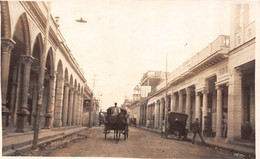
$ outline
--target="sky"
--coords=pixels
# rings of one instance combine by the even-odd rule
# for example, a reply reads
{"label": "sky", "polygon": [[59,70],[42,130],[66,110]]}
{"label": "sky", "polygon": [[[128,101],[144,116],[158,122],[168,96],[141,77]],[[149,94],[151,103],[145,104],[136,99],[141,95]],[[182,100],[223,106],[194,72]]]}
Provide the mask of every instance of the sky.
{"label": "sky", "polygon": [[[162,71],[166,71],[166,54],[168,54],[168,71],[172,72],[175,68],[179,66],[186,60],[200,51],[220,35],[229,35],[230,3],[221,1],[211,1],[201,0],[191,1],[169,0],[86,0],[56,0],[52,2],[52,17],[59,16],[59,28],[65,38],[66,42],[83,71],[89,87],[93,90],[96,97],[100,99],[103,110],[117,102],[120,106],[126,98],[132,99],[133,89],[140,81],[143,74],[149,70]],[[88,23],[78,23],[74,20],[82,18]],[[95,77],[95,88],[94,85],[94,75]]]}

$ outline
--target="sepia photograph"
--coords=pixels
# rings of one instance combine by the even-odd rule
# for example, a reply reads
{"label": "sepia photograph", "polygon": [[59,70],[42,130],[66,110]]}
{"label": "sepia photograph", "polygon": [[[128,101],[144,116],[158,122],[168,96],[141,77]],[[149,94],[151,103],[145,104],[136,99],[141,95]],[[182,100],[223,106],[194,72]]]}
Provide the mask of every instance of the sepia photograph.
{"label": "sepia photograph", "polygon": [[260,49],[255,37],[259,34],[260,0],[106,0],[53,0],[47,1],[35,0],[29,1],[7,0],[1,2],[1,124],[1,158],[55,158],[129,158],[226,159],[257,159],[257,134],[260,130],[257,104],[260,98],[259,91],[260,67],[257,61]]}

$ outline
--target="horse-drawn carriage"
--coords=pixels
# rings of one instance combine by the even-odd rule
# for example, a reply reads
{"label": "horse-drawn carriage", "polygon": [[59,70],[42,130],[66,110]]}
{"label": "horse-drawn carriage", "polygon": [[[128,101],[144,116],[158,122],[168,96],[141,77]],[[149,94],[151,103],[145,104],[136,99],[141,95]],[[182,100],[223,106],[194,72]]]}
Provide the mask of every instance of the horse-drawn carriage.
{"label": "horse-drawn carriage", "polygon": [[130,118],[130,122],[131,126],[136,127],[136,118]]}
{"label": "horse-drawn carriage", "polygon": [[105,139],[107,138],[107,134],[109,134],[111,130],[114,130],[114,139],[116,139],[116,141],[119,141],[121,133],[122,134],[124,135],[124,139],[125,141],[127,137],[128,139],[128,130],[127,117],[127,113],[126,109],[118,107],[116,107],[112,106],[107,109],[107,112],[105,120],[105,127],[104,129]]}
{"label": "horse-drawn carriage", "polygon": [[172,135],[171,134],[178,137],[180,140],[182,136],[185,140],[187,140],[187,136],[188,130],[186,128],[186,124],[188,117],[188,115],[183,113],[174,112],[170,112],[169,111],[168,116],[167,128],[161,131],[161,136],[165,135],[166,139],[168,136],[168,135]]}
{"label": "horse-drawn carriage", "polygon": [[99,112],[99,126],[100,126],[105,123],[106,112]]}

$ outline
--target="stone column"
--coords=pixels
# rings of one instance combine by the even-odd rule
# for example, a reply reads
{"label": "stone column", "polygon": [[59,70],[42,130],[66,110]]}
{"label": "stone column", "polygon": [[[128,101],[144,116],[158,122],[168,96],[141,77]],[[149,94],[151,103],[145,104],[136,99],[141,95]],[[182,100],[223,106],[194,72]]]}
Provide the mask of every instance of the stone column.
{"label": "stone column", "polygon": [[[51,75],[50,77],[49,75],[49,90],[48,94],[49,92],[48,100],[49,98],[47,105],[47,111],[45,115],[45,123],[44,128],[47,129],[53,128],[52,127],[52,119],[54,116],[54,101],[55,97],[54,92],[55,78],[56,77]],[[55,126],[60,126],[60,124],[55,123]]]}
{"label": "stone column", "polygon": [[147,104],[145,105],[146,109],[146,113],[145,111],[146,117],[145,121],[145,125],[146,127],[148,123],[147,122],[149,118],[149,112],[148,114],[149,108]]}
{"label": "stone column", "polygon": [[68,125],[69,127],[72,123],[72,117],[73,105],[74,93],[74,89],[72,88],[70,88],[69,95],[69,101],[70,101],[69,105],[69,109],[67,110],[69,110],[68,115]]}
{"label": "stone column", "polygon": [[81,92],[79,95],[79,114],[78,121],[78,125],[83,125],[81,124],[82,112],[83,98],[82,93]]}
{"label": "stone column", "polygon": [[21,71],[22,67],[22,62],[23,61],[19,60],[18,67],[18,71],[17,84],[15,96],[14,116],[14,125],[16,125],[17,121],[17,113],[19,110],[20,100],[21,94],[21,90],[22,80],[21,82],[22,75]]}
{"label": "stone column", "polygon": [[81,100],[82,98],[81,103],[81,111],[80,124],[83,125],[83,112],[84,100],[84,96],[82,92],[81,95]]}
{"label": "stone column", "polygon": [[242,70],[239,68],[234,68],[230,75],[229,85],[228,92],[228,132],[227,130],[228,140],[234,141],[232,140],[237,140],[241,139],[241,130],[242,120],[240,119],[243,119],[241,115],[242,115]]}
{"label": "stone column", "polygon": [[175,112],[173,111],[175,111],[176,101],[176,96],[174,92],[171,97],[172,97],[171,104],[171,111]]}
{"label": "stone column", "polygon": [[191,122],[190,124],[191,110],[191,89],[190,88],[186,88],[186,113],[188,116],[186,127],[188,129],[190,129],[190,126]]}
{"label": "stone column", "polygon": [[140,115],[139,124],[141,127],[142,117],[142,106],[140,106]]}
{"label": "stone column", "polygon": [[253,85],[251,86],[250,87],[250,122],[252,126],[254,132],[255,130],[255,86]]}
{"label": "stone column", "polygon": [[15,66],[13,74],[12,85],[11,94],[10,107],[9,122],[9,124],[14,125],[14,122],[15,108],[16,92],[17,84],[17,68],[18,70],[17,66]]}
{"label": "stone column", "polygon": [[201,121],[200,116],[200,111],[201,113],[200,109],[201,105],[201,101],[200,94],[201,96],[200,92],[196,92],[196,101],[195,105],[196,103],[195,108],[195,117],[199,119],[199,121]]}
{"label": "stone column", "polygon": [[79,125],[79,121],[80,111],[79,112],[80,106],[80,91],[77,95],[77,107],[76,112],[77,110],[76,117],[76,125]]}
{"label": "stone column", "polygon": [[161,99],[160,102],[160,116],[159,123],[159,127],[161,130],[163,119],[163,99]]}
{"label": "stone column", "polygon": [[2,99],[1,97],[2,103],[2,127],[3,131],[5,129],[5,125],[8,119],[7,118],[9,113],[9,109],[6,106],[8,83],[9,73],[10,61],[10,57],[11,51],[14,47],[15,43],[12,39],[9,39],[1,38],[1,87]]}
{"label": "stone column", "polygon": [[155,128],[158,129],[159,128],[159,124],[160,118],[159,120],[160,116],[160,110],[159,112],[160,106],[158,99],[156,102],[155,109]]}
{"label": "stone column", "polygon": [[143,105],[143,123],[145,127],[146,125],[146,107],[147,106]]}
{"label": "stone column", "polygon": [[21,103],[18,114],[17,128],[16,132],[23,132],[27,131],[25,130],[28,122],[27,123],[28,114],[29,116],[28,105],[28,94],[30,78],[30,73],[31,65],[34,59],[32,56],[24,55],[23,56],[22,54],[21,59],[24,64],[23,81],[22,90],[22,94]]}
{"label": "stone column", "polygon": [[204,117],[207,116],[208,102],[208,90],[204,90],[202,91],[203,95],[203,103],[202,118],[202,130],[206,129],[205,128],[205,122]]}
{"label": "stone column", "polygon": [[63,77],[60,77],[59,75],[55,76],[57,77],[56,82],[55,82],[57,86],[56,87],[55,101],[54,116],[54,121],[53,125],[56,127],[61,127],[62,125],[62,121],[61,117],[62,118],[63,102],[64,86]]}
{"label": "stone column", "polygon": [[151,120],[151,116],[152,104],[150,104],[148,108],[149,108],[148,111],[149,109],[148,113],[149,119],[149,123]]}
{"label": "stone column", "polygon": [[179,97],[179,112],[181,112],[182,114],[183,110],[183,93],[180,89],[180,91],[178,91]]}
{"label": "stone column", "polygon": [[219,138],[222,136],[222,88],[219,86],[217,86],[217,108],[216,112],[217,112],[216,129],[216,137]]}
{"label": "stone column", "polygon": [[64,128],[67,124],[68,109],[69,94],[69,84],[67,83],[66,82],[65,87],[63,99],[63,109],[62,113],[63,111],[62,116],[62,125]]}
{"label": "stone column", "polygon": [[74,91],[74,95],[73,106],[73,112],[72,121],[72,125],[76,125],[76,116],[77,110],[76,112],[77,108],[77,91]]}
{"label": "stone column", "polygon": [[158,104],[159,103],[155,102],[155,106],[154,115],[155,113],[154,117],[154,121],[155,125],[154,128],[158,128],[157,127],[158,118],[157,120],[158,115],[157,112],[158,114]]}

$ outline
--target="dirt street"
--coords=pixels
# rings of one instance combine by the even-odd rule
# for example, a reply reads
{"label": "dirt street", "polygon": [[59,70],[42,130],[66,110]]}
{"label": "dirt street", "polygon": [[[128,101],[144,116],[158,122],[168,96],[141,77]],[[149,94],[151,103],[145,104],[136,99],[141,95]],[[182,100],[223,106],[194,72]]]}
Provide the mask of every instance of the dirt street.
{"label": "dirt street", "polygon": [[73,142],[71,142],[62,148],[52,149],[46,149],[33,152],[32,156],[70,156],[74,157],[78,156],[83,157],[117,157],[140,158],[228,158],[226,159],[234,158],[238,158],[233,155],[233,153],[208,147],[201,144],[194,144],[194,145],[189,142],[176,140],[172,138],[168,139],[161,138],[160,135],[136,128],[131,127],[129,133],[129,137],[127,140],[123,140],[123,136],[121,136],[121,140],[117,143],[113,140],[113,133],[108,134],[107,140],[104,140],[103,127],[94,127],[82,132],[78,135],[83,137]]}

